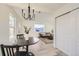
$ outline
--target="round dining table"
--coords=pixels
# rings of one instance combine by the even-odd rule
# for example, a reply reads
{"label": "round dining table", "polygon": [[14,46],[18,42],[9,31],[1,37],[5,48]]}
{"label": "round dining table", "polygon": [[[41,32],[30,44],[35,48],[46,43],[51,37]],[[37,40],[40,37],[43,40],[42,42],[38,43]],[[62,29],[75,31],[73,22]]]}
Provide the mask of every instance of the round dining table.
{"label": "round dining table", "polygon": [[26,50],[27,56],[33,56],[35,55],[31,52],[29,52],[29,46],[32,45],[37,44],[35,43],[39,42],[39,39],[34,37],[29,37],[28,40],[21,39],[17,39],[17,41],[15,43],[11,44],[8,45],[17,45],[22,47],[26,46]]}

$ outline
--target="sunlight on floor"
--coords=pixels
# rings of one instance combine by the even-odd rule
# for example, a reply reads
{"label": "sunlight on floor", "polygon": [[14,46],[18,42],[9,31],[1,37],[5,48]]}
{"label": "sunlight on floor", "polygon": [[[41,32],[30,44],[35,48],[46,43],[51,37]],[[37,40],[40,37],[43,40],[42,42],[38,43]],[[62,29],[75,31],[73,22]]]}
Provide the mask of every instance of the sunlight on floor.
{"label": "sunlight on floor", "polygon": [[[36,56],[56,56],[60,55],[61,51],[60,53],[59,50],[55,48],[54,48],[52,43],[48,44],[45,44],[41,39],[39,42],[33,45],[30,45],[29,47],[29,51],[33,52],[35,55]],[[64,55],[63,53],[62,55]],[[59,53],[59,54],[58,55],[58,53]]]}

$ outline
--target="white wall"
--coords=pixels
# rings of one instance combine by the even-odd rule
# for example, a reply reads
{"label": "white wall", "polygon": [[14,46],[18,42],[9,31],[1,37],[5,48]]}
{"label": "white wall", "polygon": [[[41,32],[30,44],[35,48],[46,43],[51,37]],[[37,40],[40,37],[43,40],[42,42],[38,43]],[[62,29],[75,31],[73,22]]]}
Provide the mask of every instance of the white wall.
{"label": "white wall", "polygon": [[[78,52],[79,48],[79,44],[77,43],[79,43],[78,39],[79,39],[78,35],[79,35],[78,31],[79,33],[78,28],[79,24],[78,26],[79,22],[78,23],[79,16],[79,12],[78,14],[79,10],[75,10],[77,11],[74,11],[66,15],[60,17],[56,19],[56,36],[55,43],[55,47],[66,53],[68,55],[79,55],[78,53],[79,51]],[[58,15],[62,14],[68,11],[73,9],[74,8],[78,7],[79,5],[79,4],[68,4],[70,5],[65,5],[65,6],[61,8],[57,11]],[[55,16],[57,15],[56,13]]]}
{"label": "white wall", "polygon": [[[9,25],[8,24],[8,12],[9,12],[7,7],[1,4],[0,5],[0,44],[5,43],[7,44],[8,41],[7,40],[9,39],[8,34],[9,36],[8,31],[9,33],[8,29]],[[0,54],[1,56],[1,52],[0,50]],[[7,12],[6,13],[6,11],[7,11]]]}
{"label": "white wall", "polygon": [[[5,44],[5,41],[7,41],[8,38],[8,8],[6,6],[0,4],[0,43],[2,43],[3,40]],[[5,11],[5,10],[7,10]],[[4,40],[6,40],[4,41]],[[6,11],[7,11],[7,12]],[[6,30],[5,29],[6,29]],[[6,43],[7,43],[7,42]]]}

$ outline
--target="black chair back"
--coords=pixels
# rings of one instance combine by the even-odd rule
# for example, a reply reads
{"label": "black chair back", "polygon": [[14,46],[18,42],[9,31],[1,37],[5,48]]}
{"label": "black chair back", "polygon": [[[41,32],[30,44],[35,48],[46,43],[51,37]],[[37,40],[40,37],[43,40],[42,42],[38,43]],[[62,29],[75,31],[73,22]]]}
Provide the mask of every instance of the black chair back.
{"label": "black chair back", "polygon": [[15,45],[11,46],[1,44],[1,48],[2,56],[15,56],[15,52],[18,52],[19,50],[19,46]]}
{"label": "black chair back", "polygon": [[17,39],[25,39],[24,34],[17,34]]}

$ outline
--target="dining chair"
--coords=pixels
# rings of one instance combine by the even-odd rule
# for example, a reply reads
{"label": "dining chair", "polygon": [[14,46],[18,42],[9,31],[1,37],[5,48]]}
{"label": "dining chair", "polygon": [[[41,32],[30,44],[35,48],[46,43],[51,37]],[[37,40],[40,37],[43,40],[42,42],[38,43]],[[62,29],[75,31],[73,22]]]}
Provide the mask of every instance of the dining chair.
{"label": "dining chair", "polygon": [[[17,43],[20,44],[25,42],[25,39],[24,34],[17,34]],[[23,46],[23,50],[25,47],[26,46]]]}
{"label": "dining chair", "polygon": [[24,34],[17,34],[17,39],[25,39],[24,36]]}
{"label": "dining chair", "polygon": [[27,52],[25,51],[19,51],[19,48],[22,46],[14,45],[4,45],[2,44],[0,45],[1,47],[2,56],[27,56]]}

